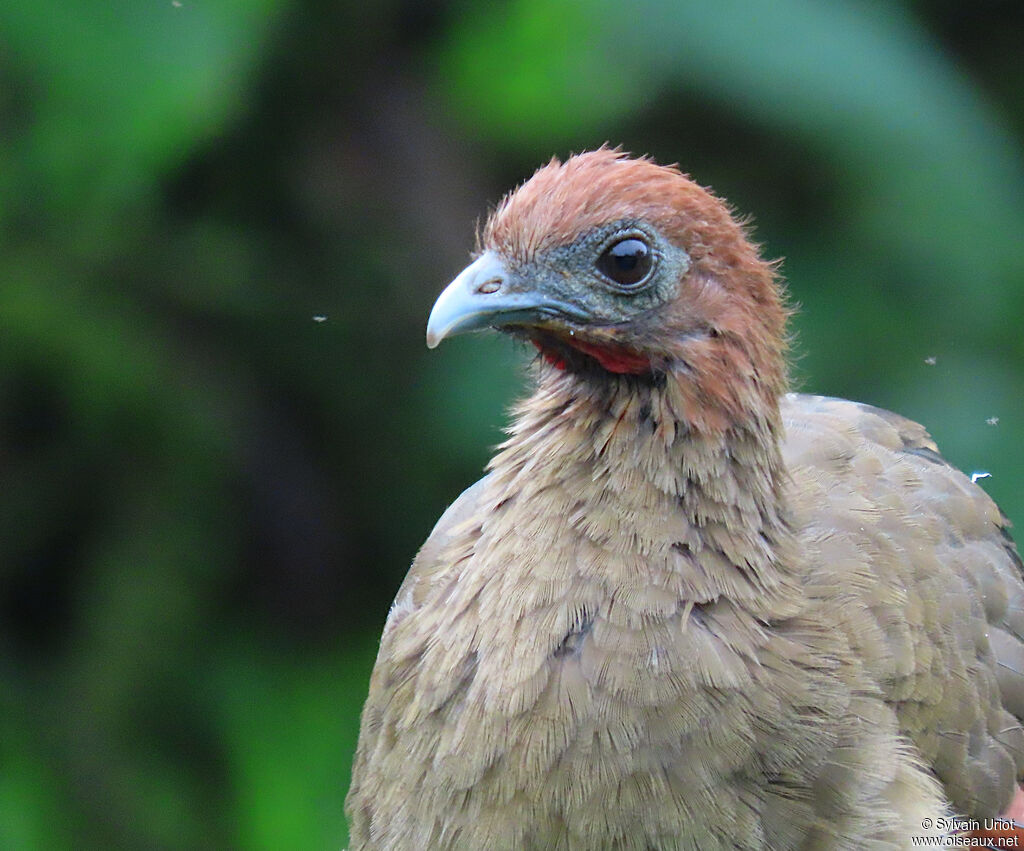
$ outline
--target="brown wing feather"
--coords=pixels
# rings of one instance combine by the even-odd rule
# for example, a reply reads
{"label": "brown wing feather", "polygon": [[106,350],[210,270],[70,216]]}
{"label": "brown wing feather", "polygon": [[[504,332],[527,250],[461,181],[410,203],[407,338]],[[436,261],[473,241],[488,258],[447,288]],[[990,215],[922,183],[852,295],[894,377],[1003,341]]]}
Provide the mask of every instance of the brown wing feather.
{"label": "brown wing feather", "polygon": [[783,451],[794,480],[794,507],[811,559],[809,582],[836,599],[837,622],[897,713],[902,729],[933,768],[957,811],[977,816],[995,816],[1006,807],[1024,768],[1024,601],[1021,562],[1007,528],[1009,523],[986,493],[945,461],[923,427],[887,411],[838,399],[790,395],[782,406],[787,433]]}

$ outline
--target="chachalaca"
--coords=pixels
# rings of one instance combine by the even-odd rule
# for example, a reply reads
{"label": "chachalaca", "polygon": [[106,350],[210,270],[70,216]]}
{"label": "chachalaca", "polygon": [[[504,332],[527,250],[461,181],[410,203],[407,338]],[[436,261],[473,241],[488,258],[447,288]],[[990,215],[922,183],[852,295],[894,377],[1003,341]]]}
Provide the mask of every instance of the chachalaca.
{"label": "chachalaca", "polygon": [[516,409],[509,435],[482,478],[450,505],[417,556],[387,618],[363,716],[347,807],[353,849],[881,849],[917,847],[912,837],[947,832],[949,815],[994,818],[1011,806],[1024,765],[1024,580],[1007,520],[987,494],[944,460],[922,426],[889,412],[847,400],[786,393],[787,311],[776,267],[763,259],[725,203],[675,169],[604,148],[547,165],[500,203],[483,228],[476,258],[439,297],[428,322],[428,346],[461,332],[496,326],[537,346],[536,389]]}

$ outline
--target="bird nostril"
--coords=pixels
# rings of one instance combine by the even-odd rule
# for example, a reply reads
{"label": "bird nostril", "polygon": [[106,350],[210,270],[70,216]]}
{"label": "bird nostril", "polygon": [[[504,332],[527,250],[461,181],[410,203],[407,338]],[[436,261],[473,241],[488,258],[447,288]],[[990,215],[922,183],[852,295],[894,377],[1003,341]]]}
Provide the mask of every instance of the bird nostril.
{"label": "bird nostril", "polygon": [[477,287],[477,292],[480,294],[492,294],[496,292],[500,289],[502,281],[498,277],[484,282]]}

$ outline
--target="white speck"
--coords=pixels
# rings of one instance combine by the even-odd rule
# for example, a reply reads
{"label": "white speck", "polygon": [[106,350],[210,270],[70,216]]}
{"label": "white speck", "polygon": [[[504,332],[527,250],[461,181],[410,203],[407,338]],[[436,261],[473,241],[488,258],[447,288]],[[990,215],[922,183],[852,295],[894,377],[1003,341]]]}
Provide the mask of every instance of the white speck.
{"label": "white speck", "polygon": [[575,332],[574,329],[570,329],[569,332],[570,336],[575,336]]}
{"label": "white speck", "polygon": [[934,356],[929,356],[924,359],[924,363],[927,365],[934,366],[937,362],[937,357],[933,355]]}
{"label": "white speck", "polygon": [[998,425],[999,421],[999,416],[993,416],[986,419],[986,424],[992,426]]}
{"label": "white speck", "polygon": [[183,4],[180,0],[172,0],[171,5],[176,8],[181,8]]}
{"label": "white speck", "polygon": [[651,650],[650,663],[654,671],[658,671],[659,667],[659,649],[653,646]]}
{"label": "white speck", "polygon": [[326,315],[313,315],[313,321],[320,323],[326,322],[328,318]]}
{"label": "white speck", "polygon": [[971,474],[971,479],[972,483],[977,483],[980,479],[989,478],[992,474],[988,472],[982,471],[977,471]]}

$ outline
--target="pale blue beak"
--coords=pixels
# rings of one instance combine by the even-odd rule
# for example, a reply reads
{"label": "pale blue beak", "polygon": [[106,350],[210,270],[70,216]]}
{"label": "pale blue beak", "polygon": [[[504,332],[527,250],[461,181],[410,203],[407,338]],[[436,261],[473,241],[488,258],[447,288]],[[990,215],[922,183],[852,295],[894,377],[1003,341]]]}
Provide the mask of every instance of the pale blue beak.
{"label": "pale blue beak", "polygon": [[529,325],[548,319],[565,319],[586,320],[586,315],[577,308],[523,286],[523,281],[509,272],[502,260],[493,252],[485,252],[457,276],[440,295],[434,305],[427,323],[426,340],[428,348],[434,349],[445,337],[489,327],[504,327],[514,325]]}

